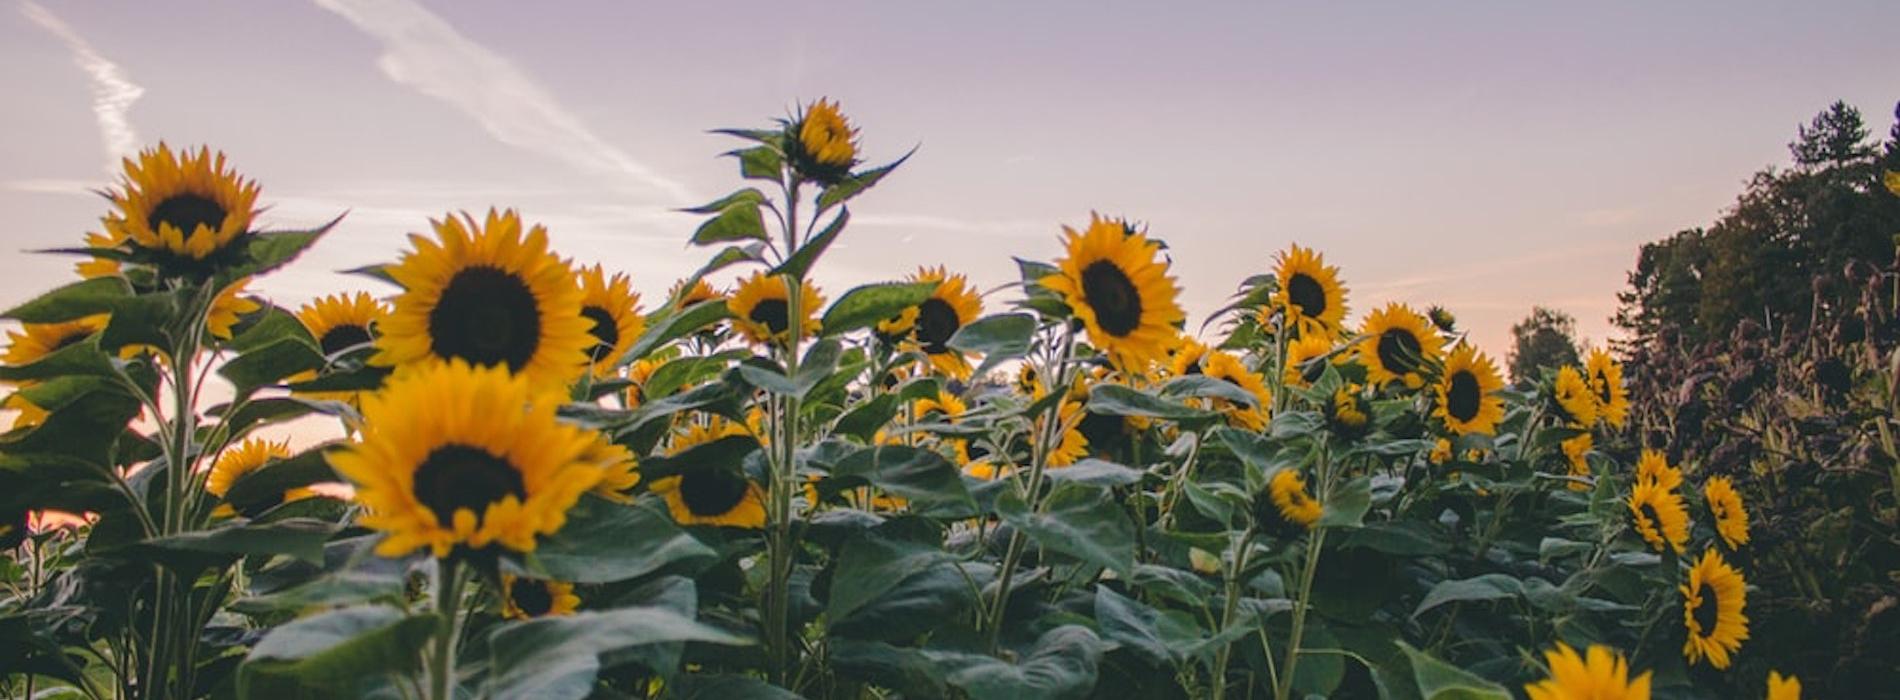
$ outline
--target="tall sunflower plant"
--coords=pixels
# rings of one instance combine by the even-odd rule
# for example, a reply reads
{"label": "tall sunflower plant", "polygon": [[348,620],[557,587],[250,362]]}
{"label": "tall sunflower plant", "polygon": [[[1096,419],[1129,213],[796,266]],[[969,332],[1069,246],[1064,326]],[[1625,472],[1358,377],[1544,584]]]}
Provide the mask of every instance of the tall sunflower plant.
{"label": "tall sunflower plant", "polygon": [[[633,291],[646,282],[559,255],[548,230],[520,211],[453,212],[419,225],[398,258],[354,269],[381,288],[322,297],[292,312],[242,294],[241,282],[283,266],[325,231],[255,232],[257,188],[208,151],[153,150],[130,164],[100,233],[88,236],[79,281],[19,306],[1,372],[16,427],[0,439],[0,544],[12,548],[0,618],[0,692],[126,698],[267,697],[1216,697],[1577,697],[1720,696],[1763,685],[1734,672],[1748,653],[1748,509],[1738,490],[1630,430],[1621,367],[1607,351],[1512,388],[1446,309],[1378,303],[1354,317],[1341,271],[1302,244],[1268,255],[1227,304],[1190,332],[1167,245],[1139,221],[1097,213],[1059,228],[1048,260],[1016,259],[1017,282],[982,291],[965,272],[927,265],[833,295],[820,288],[818,263],[847,227],[852,202],[906,161],[862,168],[859,132],[834,101],[816,100],[766,129],[728,129],[745,188],[688,212],[705,217],[689,238],[713,254],[650,301]],[[293,450],[282,422],[316,416],[334,421],[337,439]],[[1782,698],[1798,680],[1768,680]]]}

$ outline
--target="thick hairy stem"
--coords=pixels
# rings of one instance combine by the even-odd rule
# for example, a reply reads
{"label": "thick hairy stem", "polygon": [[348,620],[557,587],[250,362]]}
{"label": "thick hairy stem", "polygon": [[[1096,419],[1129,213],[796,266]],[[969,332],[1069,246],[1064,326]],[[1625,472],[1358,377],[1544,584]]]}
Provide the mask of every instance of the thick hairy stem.
{"label": "thick hairy stem", "polygon": [[429,667],[430,679],[429,700],[453,700],[455,688],[455,657],[459,631],[459,622],[464,572],[458,563],[451,560],[437,559],[437,591],[436,612],[438,619]]}
{"label": "thick hairy stem", "polygon": [[[767,628],[766,633],[773,680],[783,686],[791,676],[792,654],[789,625],[789,579],[793,569],[792,514],[792,493],[795,488],[799,403],[795,397],[777,397],[772,400],[774,444],[769,448],[771,476],[768,510],[769,528],[769,578],[764,609]],[[784,348],[784,365],[788,377],[796,375],[802,330],[802,276],[788,276],[784,279],[787,289],[787,336]],[[799,200],[799,182],[792,177],[784,186],[786,209],[782,224],[788,259],[796,254],[799,242],[797,215]]]}

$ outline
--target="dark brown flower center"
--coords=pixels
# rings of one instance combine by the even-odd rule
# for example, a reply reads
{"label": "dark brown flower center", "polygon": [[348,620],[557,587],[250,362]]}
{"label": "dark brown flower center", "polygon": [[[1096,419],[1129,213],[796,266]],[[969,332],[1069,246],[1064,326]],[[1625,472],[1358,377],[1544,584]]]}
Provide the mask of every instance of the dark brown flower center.
{"label": "dark brown flower center", "polygon": [[1084,299],[1096,316],[1097,324],[1110,335],[1120,338],[1127,337],[1139,327],[1142,315],[1142,302],[1138,290],[1126,273],[1110,261],[1102,260],[1091,264],[1082,271],[1081,278]]}
{"label": "dark brown flower center", "polygon": [[518,276],[492,266],[473,266],[457,272],[442,292],[439,301],[429,315],[429,329],[433,353],[443,358],[460,358],[479,366],[507,365],[511,371],[519,371],[529,363],[540,343],[541,319],[535,297],[525,282]]}
{"label": "dark brown flower center", "polygon": [[479,523],[489,505],[500,502],[509,495],[525,499],[526,494],[521,475],[509,462],[480,448],[457,444],[448,444],[434,449],[416,470],[412,487],[417,500],[434,513],[441,527],[449,527],[456,512],[463,509],[472,510]]}
{"label": "dark brown flower center", "polygon": [[591,332],[597,342],[589,351],[591,359],[596,362],[614,360],[609,356],[619,339],[619,330],[614,318],[608,310],[597,306],[586,306],[581,309],[582,316],[595,322]]}
{"label": "dark brown flower center", "polygon": [[714,517],[723,515],[733,510],[742,503],[748,491],[749,483],[743,474],[734,470],[721,468],[690,469],[680,476],[679,491],[681,500],[693,514],[704,517]]}
{"label": "dark brown flower center", "polygon": [[185,193],[167,198],[154,207],[147,218],[147,223],[152,232],[160,231],[163,224],[170,224],[189,237],[201,224],[215,231],[222,227],[227,214],[223,206],[212,199],[195,194]]}
{"label": "dark brown flower center", "polygon": [[789,327],[789,312],[787,300],[773,298],[759,301],[747,314],[748,320],[765,326],[771,336],[776,337],[786,332]]}
{"label": "dark brown flower center", "polygon": [[1716,591],[1708,583],[1703,583],[1699,591],[1699,601],[1693,612],[1693,617],[1698,628],[1697,632],[1703,636],[1712,636],[1716,628],[1718,616],[1718,603]]}
{"label": "dark brown flower center", "polygon": [[1327,301],[1324,287],[1314,278],[1305,274],[1294,274],[1287,281],[1288,296],[1292,304],[1298,308],[1301,315],[1310,318],[1317,318],[1327,311]]}
{"label": "dark brown flower center", "polygon": [[1610,404],[1613,398],[1613,388],[1606,373],[1600,371],[1594,376],[1597,390],[1598,398],[1603,404]]}
{"label": "dark brown flower center", "polygon": [[326,331],[318,342],[323,355],[333,355],[343,350],[369,342],[373,339],[366,327],[352,324],[345,324],[336,326]]}
{"label": "dark brown flower center", "polygon": [[1376,353],[1381,364],[1387,371],[1399,375],[1404,375],[1417,370],[1422,361],[1421,344],[1417,336],[1405,329],[1393,328],[1384,331],[1379,337]]}
{"label": "dark brown flower center", "polygon": [[533,579],[517,578],[512,582],[508,594],[515,607],[529,617],[538,617],[546,614],[552,609],[553,599],[551,592],[545,582]]}
{"label": "dark brown flower center", "polygon": [[957,311],[945,300],[931,297],[918,306],[919,314],[916,323],[916,336],[927,354],[943,354],[951,351],[946,342],[960,329],[961,322]]}
{"label": "dark brown flower center", "polygon": [[1460,371],[1452,375],[1446,395],[1448,415],[1459,421],[1470,421],[1476,418],[1480,411],[1482,393],[1480,385],[1475,375],[1468,371]]}
{"label": "dark brown flower center", "polygon": [[49,352],[61,350],[84,341],[90,337],[93,333],[92,329],[80,328],[66,334],[56,340],[52,345]]}

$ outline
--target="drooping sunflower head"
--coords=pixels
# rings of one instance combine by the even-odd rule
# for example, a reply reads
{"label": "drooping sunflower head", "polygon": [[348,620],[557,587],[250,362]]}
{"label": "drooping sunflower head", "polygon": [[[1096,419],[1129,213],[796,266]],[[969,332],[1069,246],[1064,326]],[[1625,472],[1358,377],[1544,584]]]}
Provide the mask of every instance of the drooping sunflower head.
{"label": "drooping sunflower head", "polygon": [[[220,454],[207,476],[205,491],[222,499],[240,478],[265,466],[274,460],[286,459],[291,456],[287,441],[272,442],[259,438],[251,438],[236,446],[228,448]],[[213,513],[221,518],[239,514],[252,517],[280,504],[312,497],[316,494],[305,487],[288,491],[275,500],[239,511],[229,504],[221,504]]]}
{"label": "drooping sunflower head", "polygon": [[1325,265],[1323,255],[1314,250],[1294,244],[1290,249],[1279,254],[1275,273],[1280,285],[1274,297],[1274,307],[1284,315],[1288,327],[1293,329],[1302,337],[1318,335],[1333,338],[1339,336],[1346,311],[1346,290],[1339,281],[1337,267]]}
{"label": "drooping sunflower head", "polygon": [[[1801,700],[1801,684],[1798,678],[1792,675],[1784,677],[1777,671],[1771,670],[1767,679],[1766,700]],[[1896,195],[1900,197],[1900,184],[1895,184]],[[1893,182],[1900,182],[1900,178],[1896,178]]]}
{"label": "drooping sunflower head", "polygon": [[1456,316],[1447,309],[1438,305],[1433,305],[1428,308],[1426,315],[1431,322],[1442,332],[1449,334],[1456,332]]}
{"label": "drooping sunflower head", "polygon": [[1558,372],[1552,386],[1551,398],[1560,417],[1571,426],[1586,429],[1596,422],[1598,406],[1597,400],[1588,383],[1575,366],[1563,366]]}
{"label": "drooping sunflower head", "polygon": [[[1588,460],[1588,453],[1593,449],[1594,441],[1591,433],[1586,432],[1561,441],[1561,448],[1568,466],[1568,476],[1578,479],[1588,479],[1593,475]],[[1583,481],[1572,480],[1567,483],[1567,488],[1573,491],[1586,491],[1590,489],[1589,484]]]}
{"label": "drooping sunflower head", "polygon": [[1407,388],[1416,389],[1423,385],[1425,376],[1432,364],[1438,362],[1442,353],[1442,339],[1431,327],[1428,320],[1406,305],[1395,302],[1373,312],[1367,317],[1363,334],[1365,338],[1356,346],[1356,353],[1367,369],[1367,383],[1379,387],[1393,381],[1402,382]]}
{"label": "drooping sunflower head", "polygon": [[503,600],[503,618],[520,620],[549,616],[570,615],[578,609],[580,601],[571,583],[502,574],[500,595]]}
{"label": "drooping sunflower head", "polygon": [[1288,344],[1283,372],[1283,383],[1288,386],[1309,387],[1323,376],[1326,366],[1323,358],[1334,350],[1333,339],[1323,335],[1304,335]]}
{"label": "drooping sunflower head", "polygon": [[260,190],[255,182],[245,180],[227,166],[224,153],[213,154],[208,147],[176,154],[163,142],[157,148],[141,151],[136,160],[124,159],[124,174],[119,188],[109,194],[116,211],[105,220],[113,238],[131,241],[136,248],[158,254],[162,267],[184,265],[187,270],[214,256],[237,251],[232,244],[247,233],[256,213],[255,203]]}
{"label": "drooping sunflower head", "polygon": [[[732,313],[734,326],[751,343],[761,346],[785,346],[791,339],[791,320],[790,295],[785,277],[756,272],[740,281],[728,304]],[[801,338],[816,334],[821,327],[816,314],[825,301],[813,283],[806,281],[800,284],[799,332]]]}
{"label": "drooping sunflower head", "polygon": [[1166,359],[1166,351],[1173,346],[1185,315],[1178,303],[1179,290],[1165,260],[1160,257],[1160,245],[1122,220],[1093,216],[1085,233],[1064,226],[1065,257],[1057,264],[1059,272],[1045,277],[1039,283],[1062,296],[1087,331],[1089,342],[1106,354],[1118,367],[1131,372],[1144,372],[1149,365]]}
{"label": "drooping sunflower head", "polygon": [[1625,425],[1629,408],[1628,392],[1623,381],[1623,370],[1621,364],[1615,361],[1609,352],[1602,348],[1595,348],[1589,353],[1585,366],[1586,377],[1597,404],[1597,420],[1616,428],[1621,428]]}
{"label": "drooping sunflower head", "polygon": [[1267,525],[1277,524],[1292,529],[1304,530],[1311,529],[1319,520],[1323,513],[1323,506],[1309,494],[1304,477],[1295,469],[1280,469],[1269,481],[1266,493],[1266,501],[1272,505],[1271,509],[1255,507],[1256,517]]}
{"label": "drooping sunflower head", "polygon": [[608,277],[599,264],[579,270],[582,290],[580,314],[593,322],[590,332],[596,342],[587,350],[595,378],[604,378],[614,375],[621,356],[627,352],[645,330],[645,322],[638,309],[639,295],[632,290],[630,277],[621,272]]}
{"label": "drooping sunflower head", "polygon": [[388,314],[388,307],[364,291],[351,294],[335,294],[316,299],[297,310],[296,316],[316,341],[324,355],[333,356],[345,350],[373,342],[377,324]]}
{"label": "drooping sunflower head", "polygon": [[1749,636],[1748,619],[1744,613],[1746,592],[1743,574],[1725,562],[1717,550],[1709,549],[1688,572],[1687,581],[1678,588],[1683,596],[1684,622],[1687,633],[1683,653],[1688,663],[1693,664],[1706,660],[1717,669],[1726,669],[1730,664],[1730,657]]}
{"label": "drooping sunflower head", "polygon": [[1247,368],[1243,362],[1233,354],[1222,351],[1214,351],[1207,354],[1204,372],[1205,376],[1227,382],[1252,397],[1254,405],[1248,406],[1220,398],[1212,399],[1214,408],[1225,416],[1230,426],[1249,431],[1259,431],[1265,428],[1270,417],[1272,403],[1271,394],[1262,375]]}
{"label": "drooping sunflower head", "polygon": [[837,183],[847,177],[858,161],[858,131],[842,113],[836,101],[822,98],[806,106],[788,125],[786,150],[795,171],[804,179],[828,185]]}
{"label": "drooping sunflower head", "polygon": [[1632,516],[1634,530],[1656,551],[1661,552],[1667,547],[1680,555],[1688,540],[1689,521],[1687,511],[1680,495],[1672,491],[1661,487],[1656,482],[1639,480],[1628,499],[1627,504]]}
{"label": "drooping sunflower head", "polygon": [[1646,671],[1631,679],[1627,662],[1620,653],[1607,646],[1591,645],[1583,656],[1566,644],[1559,642],[1556,648],[1545,652],[1549,675],[1548,679],[1525,685],[1524,689],[1530,700],[1647,700],[1650,696],[1651,673]]}
{"label": "drooping sunflower head", "polygon": [[421,365],[392,377],[381,391],[363,397],[364,428],[356,442],[326,455],[333,468],[356,484],[356,499],[367,511],[358,523],[388,534],[376,552],[392,558],[427,546],[436,557],[445,557],[458,548],[477,550],[496,544],[521,553],[534,550],[536,536],[558,532],[574,502],[606,476],[594,450],[601,438],[596,434],[555,420],[560,396],[534,386],[526,375],[511,374],[504,366],[477,367],[458,359]]}
{"label": "drooping sunflower head", "polygon": [[1435,386],[1436,404],[1433,415],[1443,420],[1447,428],[1458,435],[1476,434],[1495,435],[1497,424],[1503,419],[1503,399],[1494,394],[1505,386],[1501,376],[1491,359],[1468,344],[1459,343],[1446,359],[1444,370]]}
{"label": "drooping sunflower head", "polygon": [[538,225],[525,230],[516,211],[490,210],[482,223],[466,213],[434,221],[435,239],[411,233],[412,250],[387,271],[406,290],[395,300],[395,310],[382,322],[373,363],[399,367],[458,359],[478,367],[501,367],[528,377],[535,387],[562,390],[588,369],[587,350],[597,341],[589,332],[590,321],[581,314],[581,290],[568,263],[548,250],[546,229]]}
{"label": "drooping sunflower head", "polygon": [[1331,397],[1326,408],[1328,423],[1334,432],[1342,437],[1350,439],[1362,436],[1370,429],[1370,417],[1362,393],[1363,389],[1360,385],[1348,383],[1338,388]]}
{"label": "drooping sunflower head", "polygon": [[1660,451],[1652,449],[1643,449],[1640,455],[1636,467],[1636,482],[1649,482],[1658,484],[1663,490],[1675,490],[1682,482],[1682,474],[1680,469],[1669,464],[1666,456]]}
{"label": "drooping sunflower head", "polygon": [[1706,503],[1713,517],[1718,534],[1730,549],[1736,549],[1749,542],[1749,520],[1741,495],[1734,487],[1730,479],[1724,476],[1714,476],[1707,479],[1703,491]]}

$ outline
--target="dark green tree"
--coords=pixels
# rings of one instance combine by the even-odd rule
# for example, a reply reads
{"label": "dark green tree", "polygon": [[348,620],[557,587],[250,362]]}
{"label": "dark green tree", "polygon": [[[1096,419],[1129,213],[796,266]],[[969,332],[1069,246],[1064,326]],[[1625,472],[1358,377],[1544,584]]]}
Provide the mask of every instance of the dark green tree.
{"label": "dark green tree", "polygon": [[1578,363],[1580,355],[1577,344],[1574,318],[1566,312],[1536,305],[1527,317],[1512,327],[1513,345],[1509,361],[1509,369],[1513,382],[1522,384],[1536,381],[1542,368],[1555,368]]}

